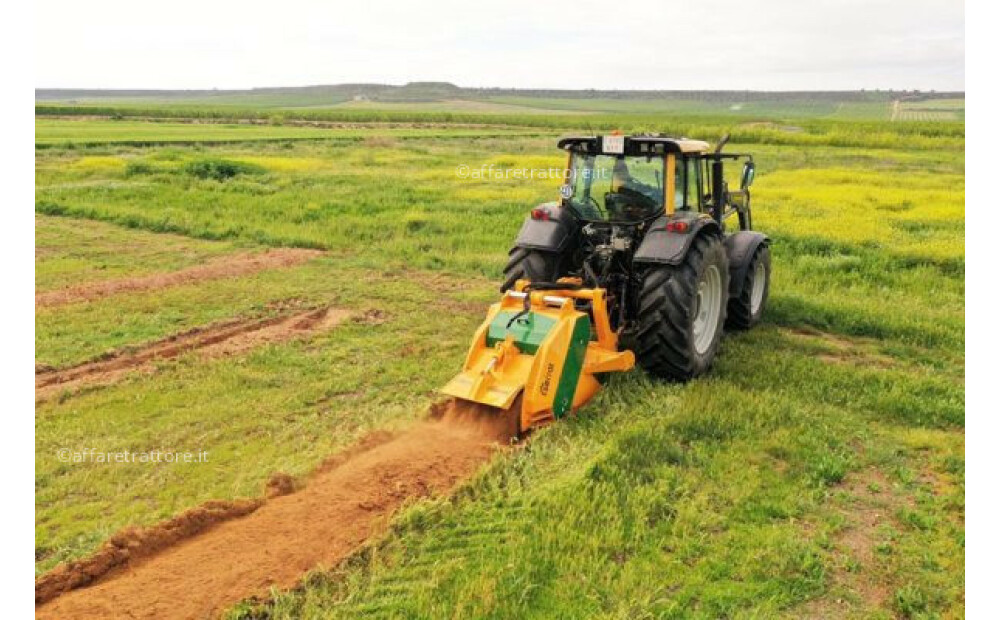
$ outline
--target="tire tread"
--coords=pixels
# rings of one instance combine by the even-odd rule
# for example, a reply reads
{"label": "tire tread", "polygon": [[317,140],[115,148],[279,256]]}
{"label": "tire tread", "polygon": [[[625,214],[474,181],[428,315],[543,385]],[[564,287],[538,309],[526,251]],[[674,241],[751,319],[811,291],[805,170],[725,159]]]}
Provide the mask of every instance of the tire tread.
{"label": "tire tread", "polygon": [[707,370],[717,349],[726,311],[726,303],[722,303],[719,330],[716,341],[705,356],[710,361],[699,360],[689,337],[692,305],[696,295],[698,274],[702,271],[705,262],[714,258],[720,269],[724,296],[728,290],[728,267],[721,241],[716,235],[703,234],[695,239],[683,262],[677,266],[661,265],[653,266],[645,273],[639,299],[638,329],[636,335],[636,355],[641,366],[649,373],[662,378],[686,381]]}

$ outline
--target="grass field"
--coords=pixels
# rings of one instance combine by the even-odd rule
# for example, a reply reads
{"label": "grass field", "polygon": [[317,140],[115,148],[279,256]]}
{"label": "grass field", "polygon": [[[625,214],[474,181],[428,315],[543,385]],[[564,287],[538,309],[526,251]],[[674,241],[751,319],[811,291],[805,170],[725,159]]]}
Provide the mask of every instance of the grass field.
{"label": "grass field", "polygon": [[[537,433],[524,448],[499,455],[452,496],[410,503],[381,535],[340,565],[315,572],[300,588],[230,610],[233,617],[647,617],[685,618],[760,617],[955,618],[964,615],[964,131],[962,123],[810,121],[787,126],[665,116],[609,116],[597,110],[573,115],[506,114],[492,119],[518,128],[418,127],[307,127],[37,118],[36,149],[36,290],[176,271],[278,246],[322,249],[323,255],[291,267],[113,295],[36,311],[36,364],[60,369],[219,321],[266,318],[294,308],[335,307],[352,317],[330,330],[220,358],[182,355],[113,383],[38,403],[36,411],[36,571],[86,555],[123,526],[152,524],[208,500],[258,496],[272,471],[302,476],[373,429],[400,427],[419,418],[458,366],[488,303],[493,301],[507,249],[528,207],[556,196],[554,180],[461,178],[458,169],[543,169],[563,165],[553,141],[562,129],[650,123],[710,139],[733,129],[732,150],[751,151],[759,165],[754,191],[755,225],[773,238],[774,278],[766,321],[752,332],[729,335],[711,375],[685,385],[657,383],[638,370],[618,377],[575,417]],[[207,450],[208,465],[116,466],[59,462],[63,448]],[[434,112],[400,111],[391,122],[455,122]],[[479,110],[456,120],[484,123]],[[370,123],[375,117],[331,117]]]}
{"label": "grass field", "polygon": [[123,145],[148,146],[178,144],[197,144],[274,141],[283,142],[294,140],[332,140],[361,141],[374,135],[400,139],[424,137],[462,138],[486,135],[520,135],[536,133],[525,129],[498,127],[440,128],[425,128],[403,125],[366,126],[362,125],[335,128],[323,127],[287,126],[269,124],[226,123],[154,122],[100,119],[65,120],[40,119],[36,123],[36,148]]}
{"label": "grass field", "polygon": [[953,121],[964,120],[965,110],[965,104],[964,99],[937,99],[926,101],[901,102],[893,120],[908,121]]}
{"label": "grass field", "polygon": [[[48,104],[79,106],[205,108],[224,108],[230,113],[239,108],[296,113],[303,110],[369,110],[416,112],[541,115],[585,114],[700,116],[707,115],[762,120],[842,118],[857,121],[907,120],[941,121],[964,119],[964,97],[959,93],[914,93],[881,91],[790,93],[743,91],[718,92],[620,91],[548,91],[463,88],[444,83],[411,83],[403,86],[364,84],[229,91],[174,93],[92,91],[43,93],[40,100]],[[897,101],[907,110],[934,110],[934,115],[892,114]]]}
{"label": "grass field", "polygon": [[[111,144],[156,145],[164,141],[209,144],[220,141],[261,140],[284,141],[294,138],[352,136],[351,130],[374,131],[376,136],[391,128],[427,134],[422,128],[438,128],[445,125],[455,130],[469,130],[490,135],[505,131],[535,132],[622,131],[633,133],[657,132],[677,135],[710,137],[730,134],[734,142],[794,146],[820,146],[961,151],[964,147],[964,123],[955,121],[889,122],[860,118],[800,118],[740,116],[702,113],[670,115],[654,112],[598,112],[583,115],[569,111],[553,114],[434,110],[417,106],[383,107],[353,107],[275,110],[269,108],[148,104],[138,105],[105,104],[82,106],[37,104],[36,149],[54,146],[99,146]],[[140,141],[116,129],[136,120],[170,121],[161,128],[144,123],[131,128],[153,134]],[[339,132],[309,133],[300,130],[327,129],[331,126]],[[432,131],[430,135],[454,135],[450,132]],[[213,125],[209,128],[191,127],[193,123]],[[206,131],[200,140],[191,132]],[[208,137],[218,131],[222,138]]]}

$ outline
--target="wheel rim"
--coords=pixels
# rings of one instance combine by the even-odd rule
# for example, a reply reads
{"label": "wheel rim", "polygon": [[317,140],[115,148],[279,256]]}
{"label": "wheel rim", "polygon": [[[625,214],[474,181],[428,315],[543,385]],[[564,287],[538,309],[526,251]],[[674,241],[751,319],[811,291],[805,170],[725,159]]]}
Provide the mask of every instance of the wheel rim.
{"label": "wheel rim", "polygon": [[693,325],[694,347],[698,354],[705,354],[715,339],[722,302],[721,277],[717,266],[709,265],[699,280],[695,304],[695,312]]}
{"label": "wheel rim", "polygon": [[763,261],[758,260],[755,266],[752,284],[751,295],[751,312],[755,315],[759,312],[763,299],[766,281],[766,269]]}

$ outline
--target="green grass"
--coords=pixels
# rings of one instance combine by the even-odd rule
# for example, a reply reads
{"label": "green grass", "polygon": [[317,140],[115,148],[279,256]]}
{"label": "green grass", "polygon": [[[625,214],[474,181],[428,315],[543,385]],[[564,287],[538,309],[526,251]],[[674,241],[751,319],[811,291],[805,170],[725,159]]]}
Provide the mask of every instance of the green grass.
{"label": "green grass", "polygon": [[[97,222],[35,215],[35,287],[38,292],[66,287],[83,282],[93,282],[181,269],[236,252],[250,251],[246,244],[209,242],[185,237],[173,237],[101,224]],[[108,159],[116,168],[118,160]],[[92,157],[86,164],[95,165]]]}
{"label": "green grass", "polygon": [[[527,91],[463,89],[446,85],[411,84],[405,87],[346,85],[248,92],[156,93],[89,93],[39,101],[44,106],[127,108],[135,107],[234,110],[256,109],[277,116],[307,110],[375,110],[413,112],[503,114],[585,114],[699,116],[724,116],[775,120],[841,118],[855,120],[890,120],[894,100],[902,98],[907,106],[964,113],[964,98],[906,101],[908,94],[876,91],[864,93],[765,93],[749,91],[712,92],[673,92]],[[950,120],[961,120],[962,116],[952,116]],[[949,120],[945,115],[936,120]]]}
{"label": "green grass", "polygon": [[[721,115],[708,108],[699,113],[677,114],[662,111],[580,114],[576,112],[562,114],[494,113],[424,109],[411,106],[396,108],[357,108],[345,107],[285,110],[279,113],[260,107],[158,106],[119,106],[108,104],[97,106],[36,105],[36,122],[58,115],[60,124],[75,116],[87,118],[83,123],[107,123],[90,117],[106,117],[123,122],[131,118],[167,120],[172,119],[229,125],[240,123],[229,131],[241,130],[244,139],[277,140],[296,127],[284,127],[283,123],[308,122],[344,124],[416,124],[485,125],[546,129],[556,132],[586,132],[619,130],[630,133],[653,132],[716,139],[729,132],[735,142],[807,146],[830,146],[961,151],[964,147],[964,122],[898,122],[789,117],[770,115]],[[86,145],[115,142],[109,139],[78,140],[71,135],[60,141],[36,141],[36,149],[54,143]],[[197,125],[186,130],[174,129],[180,133],[198,132],[201,128]],[[57,124],[51,126],[50,133],[68,131]],[[246,122],[269,123],[271,127],[249,126]],[[135,144],[149,144],[149,140],[130,140]],[[118,141],[129,143],[129,138],[118,135]],[[201,141],[212,142],[207,133]],[[334,137],[339,134],[332,132],[324,135]]]}
{"label": "green grass", "polygon": [[[331,304],[358,317],[306,341],[264,346],[241,358],[201,361],[193,354],[162,364],[153,377],[134,376],[116,385],[41,404],[36,411],[37,531],[38,571],[89,552],[116,530],[131,524],[151,524],[211,498],[260,495],[264,480],[275,470],[304,476],[326,457],[373,429],[420,416],[436,388],[451,372],[480,316],[467,311],[472,298],[479,308],[493,298],[485,281],[437,279],[438,286],[428,287],[420,273],[379,273],[348,261],[323,258],[295,268],[224,281],[205,282],[162,291],[112,297],[95,303],[73,305],[39,314],[37,359],[58,367],[92,358],[107,350],[152,340],[221,318],[273,314],[278,300],[306,307]],[[175,465],[119,467],[98,464],[70,465],[56,459],[59,449],[209,451],[209,466]],[[359,320],[375,309],[381,313],[378,325]],[[423,313],[427,318],[415,324],[412,317]],[[422,356],[434,351],[430,367]],[[461,288],[475,286],[471,297]]]}
{"label": "green grass", "polygon": [[[725,116],[777,119],[806,118],[821,118],[833,115],[842,106],[854,106],[854,102],[840,103],[834,100],[792,101],[787,102],[774,100],[750,101],[735,95],[730,101],[708,101],[693,99],[661,99],[657,100],[615,99],[587,99],[520,97],[495,97],[491,101],[512,105],[536,107],[543,109],[597,113],[642,114],[655,113],[674,116],[678,115]],[[864,117],[870,120],[878,120],[884,117],[878,114],[878,109],[888,109],[888,102],[859,103],[867,113]]]}
{"label": "green grass", "polygon": [[[752,151],[760,167],[754,190],[755,224],[773,237],[774,279],[766,322],[753,332],[728,335],[712,375],[683,386],[652,381],[638,371],[618,376],[577,416],[536,434],[526,448],[499,457],[451,497],[414,503],[395,519],[389,532],[344,562],[262,607],[247,602],[232,613],[282,618],[375,615],[406,617],[804,617],[959,617],[964,611],[964,158],[954,136],[897,123],[896,147],[845,148],[826,137],[822,144],[775,144],[749,140],[731,148]],[[185,267],[250,246],[285,245],[327,248],[332,254],[291,269],[153,292],[130,293],[38,313],[38,361],[66,365],[217,319],[268,313],[282,300],[385,312],[380,324],[347,322],[309,341],[267,346],[235,359],[204,361],[191,356],[164,365],[158,373],[40,405],[36,414],[37,571],[88,553],[117,528],[165,518],[208,499],[257,495],[271,471],[300,475],[371,429],[417,418],[456,368],[494,290],[509,244],[527,208],[556,194],[553,182],[459,180],[455,166],[545,167],[563,162],[548,137],[508,136],[458,140],[435,137],[394,140],[87,148],[35,151],[39,287]],[[210,465],[144,468],[59,464],[54,454],[60,447],[110,449],[172,448],[210,451]],[[198,178],[205,162],[238,162],[237,174]],[[870,529],[860,524],[868,505],[883,515]],[[846,135],[863,134],[867,125],[844,124]],[[926,148],[901,147],[908,140],[922,141]]]}
{"label": "green grass", "polygon": [[916,121],[964,121],[965,113],[965,99],[933,99],[924,101],[907,101],[901,102],[896,118],[898,120],[911,122]]}
{"label": "green grass", "polygon": [[[350,254],[380,267],[412,266],[496,277],[527,206],[551,199],[556,185],[550,180],[462,180],[454,174],[458,165],[537,168],[562,165],[547,139],[510,138],[461,141],[428,140],[413,148],[390,144],[376,148],[347,144],[157,150],[122,149],[104,159],[118,158],[122,165],[97,172],[79,164],[88,158],[56,151],[38,156],[36,194],[39,212],[91,217],[136,227],[206,238],[316,247]],[[788,320],[859,336],[892,337],[920,345],[961,343],[964,323],[964,288],[960,277],[964,270],[962,158],[930,152],[924,157],[890,151],[846,152],[837,148],[813,149],[806,158],[787,148],[765,147],[755,149],[762,166],[755,189],[757,224],[775,239],[775,252],[783,268],[776,273],[775,298],[787,298]],[[264,168],[265,174],[242,175],[223,181],[200,179],[185,172],[187,165],[205,159],[207,154]],[[93,305],[95,325],[117,310],[116,301]],[[197,322],[213,306],[198,300],[189,322]],[[58,311],[42,317],[58,325]],[[141,173],[127,173],[141,163]]]}
{"label": "green grass", "polygon": [[[432,139],[405,146],[395,143],[369,145],[337,142],[303,145],[255,145],[154,150],[119,148],[100,157],[117,157],[121,165],[95,170],[82,165],[89,156],[61,150],[36,157],[36,202],[39,212],[102,219],[129,226],[201,237],[353,251],[374,251],[380,258],[432,269],[444,268],[495,276],[527,206],[553,199],[558,180],[462,179],[456,173],[459,166],[525,169],[562,168],[564,158],[552,148],[552,138],[509,138],[453,140]],[[964,190],[960,156],[931,152],[922,160],[909,153],[875,150],[860,153],[831,147],[811,149],[809,157],[797,157],[798,150],[735,144],[733,150],[755,150],[764,154],[756,189],[760,225],[779,238],[817,239],[886,250],[889,255],[961,268],[964,232],[961,226]],[[209,155],[264,167],[266,175],[239,175],[229,180],[202,179],[185,173],[185,168]]]}
{"label": "green grass", "polygon": [[106,296],[92,302],[42,308],[36,310],[36,362],[49,366],[62,367],[83,362],[131,344],[159,339],[206,324],[232,318],[263,318],[277,315],[283,310],[281,302],[294,298],[297,302],[318,304],[329,290],[317,290],[302,282],[302,278],[316,278],[315,272],[274,270],[239,279],[229,278],[147,292]]}
{"label": "green grass", "polygon": [[[293,140],[343,140],[359,142],[374,135],[390,138],[408,138],[434,136],[457,138],[483,136],[483,129],[433,129],[399,126],[378,127],[374,133],[370,127],[339,128],[286,126],[279,123],[263,124],[161,122],[118,120],[71,120],[38,118],[36,122],[36,147],[74,146],[79,147],[121,144],[141,146],[178,144],[265,141],[283,142]],[[502,135],[514,133],[532,133],[522,130],[499,128],[492,128],[485,132],[489,135]]]}
{"label": "green grass", "polygon": [[451,112],[489,114],[565,114],[571,110],[556,105],[548,106],[531,101],[516,102],[498,98],[483,100],[448,100],[421,102],[383,101],[350,101],[335,103],[327,107],[341,109],[383,110],[426,112]]}
{"label": "green grass", "polygon": [[[360,615],[502,617],[795,617],[810,599],[821,598],[841,573],[835,532],[844,529],[839,484],[872,468],[886,472],[893,492],[916,503],[913,517],[889,520],[872,545],[885,544],[886,563],[865,565],[865,576],[932,602],[927,609],[954,615],[962,606],[960,486],[940,497],[915,475],[929,473],[957,480],[946,463],[962,453],[961,438],[952,431],[931,434],[917,447],[907,440],[926,424],[954,429],[962,409],[960,384],[949,385],[905,365],[891,369],[843,368],[817,360],[807,347],[772,325],[731,339],[714,377],[686,386],[660,386],[636,374],[618,379],[579,417],[539,434],[528,449],[498,460],[450,501],[416,505],[396,521],[392,534],[334,572],[317,575],[301,590],[280,597],[266,609],[270,617],[350,617]],[[935,422],[899,416],[899,396],[933,390],[951,394],[950,414]],[[850,606],[859,617],[878,615],[880,606],[861,599]],[[893,397],[879,398],[876,393],[889,382],[898,387]],[[882,613],[906,614],[885,600]],[[820,387],[828,395],[842,395],[831,403],[816,393]]]}
{"label": "green grass", "polygon": [[853,120],[874,120],[885,121],[891,119],[891,102],[881,101],[875,102],[845,102],[837,105],[836,109],[828,116],[831,118]]}

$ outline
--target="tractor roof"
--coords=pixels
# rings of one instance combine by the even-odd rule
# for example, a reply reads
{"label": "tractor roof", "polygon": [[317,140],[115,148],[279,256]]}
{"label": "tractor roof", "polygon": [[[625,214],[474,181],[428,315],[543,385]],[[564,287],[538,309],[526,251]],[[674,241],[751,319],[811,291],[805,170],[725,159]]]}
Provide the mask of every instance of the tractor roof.
{"label": "tractor roof", "polygon": [[[624,136],[624,153],[630,155],[642,155],[672,153],[694,154],[708,152],[709,144],[703,141],[657,135],[635,135],[633,136]],[[603,137],[598,136],[572,136],[561,138],[558,143],[559,148],[575,152],[596,153],[602,152]]]}

